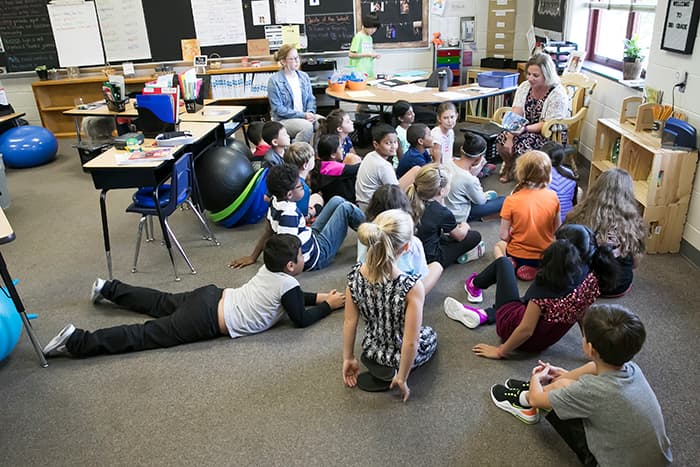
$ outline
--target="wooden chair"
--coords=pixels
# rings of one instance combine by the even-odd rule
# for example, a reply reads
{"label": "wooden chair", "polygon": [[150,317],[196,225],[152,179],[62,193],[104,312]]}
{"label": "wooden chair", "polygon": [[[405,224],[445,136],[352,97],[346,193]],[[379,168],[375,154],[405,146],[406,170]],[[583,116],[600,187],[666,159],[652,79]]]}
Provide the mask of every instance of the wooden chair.
{"label": "wooden chair", "polygon": [[571,117],[546,121],[540,132],[544,137],[563,144],[563,134],[566,129],[565,159],[564,163],[570,166],[575,175],[578,176],[576,161],[581,133],[590,101],[590,97],[597,84],[596,80],[581,73],[567,73],[561,76],[561,82],[570,98]]}
{"label": "wooden chair", "polygon": [[[581,132],[588,108],[591,94],[597,85],[597,81],[581,73],[567,73],[561,76],[561,83],[569,95],[571,116],[567,118],[549,120],[544,122],[541,132],[543,136],[556,142],[563,143],[563,137],[566,133],[565,158],[564,163],[570,167],[577,177],[576,159]],[[500,124],[505,113],[511,110],[511,107],[501,107],[495,110],[492,120]]]}

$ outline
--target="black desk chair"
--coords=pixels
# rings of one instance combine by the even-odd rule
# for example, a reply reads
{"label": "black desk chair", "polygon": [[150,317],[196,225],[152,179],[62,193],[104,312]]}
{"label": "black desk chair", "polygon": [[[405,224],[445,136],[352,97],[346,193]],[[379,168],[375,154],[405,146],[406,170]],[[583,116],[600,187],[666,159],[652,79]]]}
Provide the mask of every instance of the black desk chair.
{"label": "black desk chair", "polygon": [[[194,175],[191,153],[187,153],[174,162],[169,188],[162,184],[156,187],[141,188],[134,196],[134,202],[127,208],[126,212],[140,213],[142,217],[139,222],[137,236],[137,241],[132,272],[136,272],[136,268],[139,254],[143,229],[146,222],[154,216],[159,218],[164,237],[167,234],[176,247],[189,267],[192,274],[196,274],[194,267],[170,227],[167,220],[170,215],[181,205],[186,203],[199,221],[204,232],[203,239],[210,241],[216,245],[220,245],[208,225],[206,220],[194,205],[191,199]],[[176,281],[180,280],[174,260],[172,249],[168,247],[168,250]],[[152,240],[152,227],[150,239],[147,225],[147,242]]]}

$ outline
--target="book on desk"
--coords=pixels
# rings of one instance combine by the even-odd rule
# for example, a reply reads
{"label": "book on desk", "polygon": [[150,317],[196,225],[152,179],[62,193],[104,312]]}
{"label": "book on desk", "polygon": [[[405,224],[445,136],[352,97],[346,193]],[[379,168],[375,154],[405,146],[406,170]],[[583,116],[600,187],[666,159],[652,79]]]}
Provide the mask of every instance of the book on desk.
{"label": "book on desk", "polygon": [[123,152],[115,153],[115,160],[118,165],[126,165],[171,160],[174,158],[173,154],[174,152],[172,147],[160,147],[154,149],[142,150],[131,152]]}

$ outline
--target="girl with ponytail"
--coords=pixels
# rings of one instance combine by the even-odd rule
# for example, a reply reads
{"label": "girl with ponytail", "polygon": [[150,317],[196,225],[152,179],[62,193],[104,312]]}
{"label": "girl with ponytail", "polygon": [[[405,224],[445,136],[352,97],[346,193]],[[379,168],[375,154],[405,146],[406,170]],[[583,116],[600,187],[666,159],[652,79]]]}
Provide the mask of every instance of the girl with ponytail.
{"label": "girl with ponytail", "polygon": [[[348,387],[358,386],[366,391],[385,391],[397,386],[404,402],[410,397],[410,391],[407,382],[411,369],[426,363],[436,350],[436,333],[432,328],[421,326],[425,291],[418,275],[406,275],[398,269],[397,260],[408,249],[413,233],[413,222],[409,214],[396,208],[379,214],[372,223],[363,223],[358,230],[358,239],[368,248],[364,263],[357,263],[348,275],[348,282],[343,333],[343,380]],[[360,374],[358,362],[354,355],[356,331],[360,315],[365,322],[365,335],[363,339],[361,361],[369,371]]]}

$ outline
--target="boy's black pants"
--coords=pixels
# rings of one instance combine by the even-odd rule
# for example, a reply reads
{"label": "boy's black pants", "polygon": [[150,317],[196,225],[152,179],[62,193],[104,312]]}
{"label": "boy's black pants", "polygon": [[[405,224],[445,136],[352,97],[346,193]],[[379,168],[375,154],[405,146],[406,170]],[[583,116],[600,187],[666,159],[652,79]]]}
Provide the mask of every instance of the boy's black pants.
{"label": "boy's black pants", "polygon": [[547,420],[575,453],[583,465],[587,467],[594,467],[598,465],[597,461],[587,446],[586,438],[582,420],[578,419],[563,420],[558,417],[553,409],[546,417]]}
{"label": "boy's black pants", "polygon": [[106,282],[102,290],[103,297],[124,308],[156,318],[143,323],[118,326],[100,329],[93,332],[76,329],[65,345],[72,356],[84,357],[102,354],[112,354],[145,350],[172,346],[215,338],[222,335],[218,325],[217,309],[223,290],[213,285],[202,287],[189,292],[173,294],[147,288],[131,286],[116,280]]}

